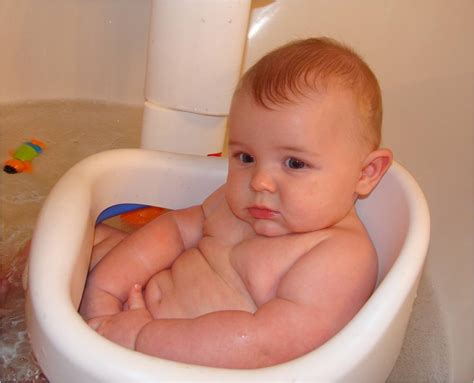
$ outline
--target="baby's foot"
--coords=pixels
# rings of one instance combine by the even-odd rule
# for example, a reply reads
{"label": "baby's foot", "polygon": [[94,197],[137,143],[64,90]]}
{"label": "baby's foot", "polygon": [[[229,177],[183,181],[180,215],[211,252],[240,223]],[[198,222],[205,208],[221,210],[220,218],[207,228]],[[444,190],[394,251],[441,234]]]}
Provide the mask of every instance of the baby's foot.
{"label": "baby's foot", "polygon": [[8,293],[10,288],[10,284],[7,278],[0,278],[0,307],[4,305],[7,299]]}

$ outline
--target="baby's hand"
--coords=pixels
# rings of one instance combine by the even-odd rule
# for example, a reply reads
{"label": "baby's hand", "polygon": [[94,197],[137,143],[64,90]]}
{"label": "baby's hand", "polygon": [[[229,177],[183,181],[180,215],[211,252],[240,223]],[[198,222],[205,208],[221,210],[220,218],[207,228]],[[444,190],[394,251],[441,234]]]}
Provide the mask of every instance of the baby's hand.
{"label": "baby's hand", "polygon": [[88,321],[89,326],[103,336],[110,340],[127,348],[134,349],[137,336],[143,326],[152,320],[152,316],[146,307],[140,285],[135,285],[130,291],[127,303],[124,306],[124,311],[114,315],[97,317]]}

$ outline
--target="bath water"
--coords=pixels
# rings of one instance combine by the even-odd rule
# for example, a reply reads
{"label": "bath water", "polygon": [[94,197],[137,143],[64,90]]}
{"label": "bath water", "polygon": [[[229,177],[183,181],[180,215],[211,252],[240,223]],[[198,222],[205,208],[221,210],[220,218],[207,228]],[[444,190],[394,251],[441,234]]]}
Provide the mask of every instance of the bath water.
{"label": "bath water", "polygon": [[65,171],[80,160],[92,154],[109,149],[139,146],[143,108],[130,106],[86,101],[49,101],[0,105],[0,161],[9,159],[9,150],[14,149],[28,139],[37,138],[46,144],[46,150],[32,162],[33,168],[32,173],[10,174],[0,171],[0,276],[8,279],[10,286],[6,301],[0,308],[0,382],[24,381],[33,382],[46,381],[35,361],[27,336],[24,310],[25,296],[20,279],[27,259],[18,255],[19,251],[30,238],[41,206],[49,191]]}

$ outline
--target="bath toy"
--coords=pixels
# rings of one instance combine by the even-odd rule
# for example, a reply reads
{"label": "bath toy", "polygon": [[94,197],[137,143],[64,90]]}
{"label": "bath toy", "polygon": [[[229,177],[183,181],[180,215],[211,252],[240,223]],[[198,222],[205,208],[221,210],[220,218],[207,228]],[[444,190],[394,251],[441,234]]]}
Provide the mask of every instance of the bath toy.
{"label": "bath toy", "polygon": [[120,215],[120,218],[127,223],[136,226],[140,226],[144,225],[168,210],[160,207],[148,206],[146,207],[124,213]]}
{"label": "bath toy", "polygon": [[26,141],[13,151],[9,152],[12,158],[6,161],[5,161],[3,170],[7,173],[12,174],[20,173],[25,172],[31,172],[32,168],[31,161],[40,154],[45,149],[45,145],[42,141],[35,139],[31,139],[30,141]]}
{"label": "bath toy", "polygon": [[112,205],[100,213],[96,220],[96,225],[112,217],[119,216],[122,221],[134,226],[141,226],[149,222],[158,216],[169,210],[169,209],[141,204],[126,203],[122,204]]}

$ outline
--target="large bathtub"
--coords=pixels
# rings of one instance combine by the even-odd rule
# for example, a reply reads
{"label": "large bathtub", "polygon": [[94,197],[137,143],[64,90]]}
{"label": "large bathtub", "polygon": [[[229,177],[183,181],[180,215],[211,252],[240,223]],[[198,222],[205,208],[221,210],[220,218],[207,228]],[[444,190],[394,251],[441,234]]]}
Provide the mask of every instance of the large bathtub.
{"label": "large bathtub", "polygon": [[[396,159],[410,170],[425,193],[430,205],[432,220],[432,233],[429,252],[402,350],[388,382],[415,381],[463,382],[472,380],[474,373],[474,304],[472,284],[474,223],[472,219],[474,166],[473,155],[474,53],[472,49],[474,32],[472,18],[474,3],[469,0],[461,0],[454,6],[445,0],[422,0],[415,3],[408,0],[376,2],[369,0],[354,2],[331,2],[315,0],[292,0],[254,0],[252,20],[244,63],[245,68],[268,50],[293,38],[314,35],[328,35],[344,41],[355,47],[371,65],[380,80],[384,99],[384,143],[394,151]],[[56,1],[7,0],[0,2],[0,45],[3,49],[0,64],[0,116],[6,116],[3,104],[30,100],[77,99],[95,100],[132,105],[143,105],[150,0],[104,0],[89,2],[78,0]],[[34,135],[37,117],[33,116],[11,144],[12,149],[20,139]],[[23,219],[32,225],[36,216],[36,207]],[[11,222],[3,207],[0,213],[9,226]],[[114,127],[111,120],[103,126]],[[41,167],[41,159],[33,165]],[[7,156],[8,146],[1,154]]]}

